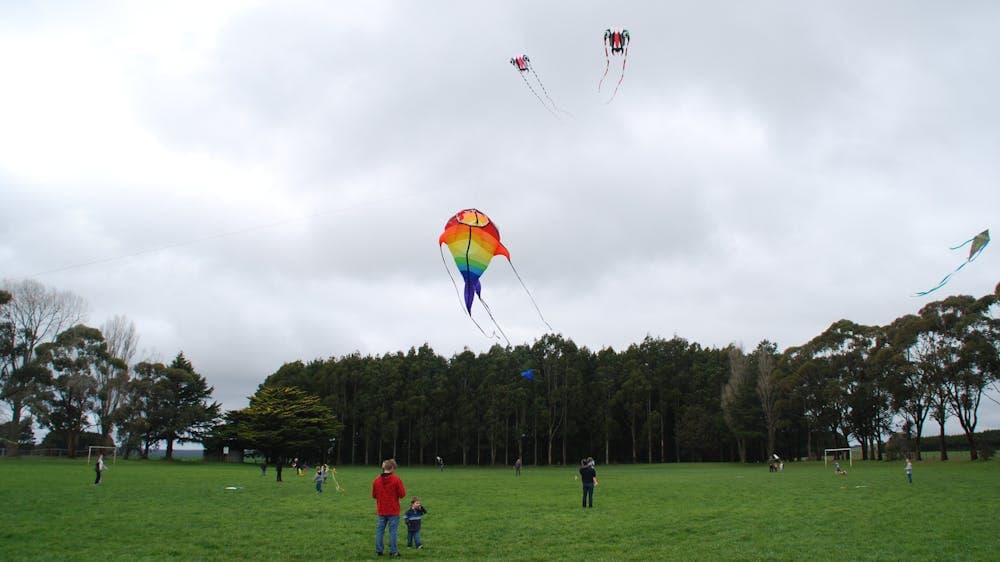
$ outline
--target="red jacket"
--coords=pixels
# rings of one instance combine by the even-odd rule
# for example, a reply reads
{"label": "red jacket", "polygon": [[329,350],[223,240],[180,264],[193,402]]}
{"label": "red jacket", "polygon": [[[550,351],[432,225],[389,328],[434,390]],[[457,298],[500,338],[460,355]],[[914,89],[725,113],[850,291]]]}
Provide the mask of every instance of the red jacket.
{"label": "red jacket", "polygon": [[399,500],[407,495],[402,480],[394,474],[384,472],[373,481],[372,490],[372,497],[377,501],[377,515],[384,516],[396,516],[400,515],[400,509]]}

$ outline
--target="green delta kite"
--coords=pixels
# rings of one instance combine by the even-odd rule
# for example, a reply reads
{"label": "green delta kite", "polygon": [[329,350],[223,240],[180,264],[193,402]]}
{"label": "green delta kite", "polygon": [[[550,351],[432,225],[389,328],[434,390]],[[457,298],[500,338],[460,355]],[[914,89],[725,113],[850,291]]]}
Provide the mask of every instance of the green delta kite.
{"label": "green delta kite", "polygon": [[946,276],[935,286],[928,290],[917,293],[913,296],[924,296],[935,291],[945,285],[950,279],[955,274],[968,264],[975,260],[983,251],[990,241],[989,229],[983,231],[974,237],[949,249],[956,250],[972,243],[967,260]]}

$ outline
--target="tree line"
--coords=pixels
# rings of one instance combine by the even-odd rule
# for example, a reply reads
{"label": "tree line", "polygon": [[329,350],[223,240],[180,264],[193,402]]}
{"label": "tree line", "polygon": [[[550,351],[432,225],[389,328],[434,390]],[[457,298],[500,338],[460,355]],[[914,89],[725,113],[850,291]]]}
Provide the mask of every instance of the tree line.
{"label": "tree line", "polygon": [[221,413],[219,404],[211,401],[212,389],[180,352],[170,365],[149,361],[132,362],[136,339],[134,326],[119,316],[98,329],[83,325],[80,299],[27,281],[0,289],[0,399],[11,416],[1,427],[6,445],[30,443],[32,422],[37,422],[71,446],[89,426],[97,429],[101,439],[146,455],[154,444],[166,441],[168,457],[175,441],[200,441],[209,449],[255,449],[272,459],[294,456],[339,464],[369,464],[390,456],[405,463],[428,464],[437,456],[464,465],[511,464],[517,457],[530,464],[572,464],[586,455],[602,458],[605,463],[644,463],[694,461],[761,461],[776,452],[786,458],[818,458],[824,448],[860,443],[863,459],[883,459],[890,437],[894,449],[920,458],[926,424],[936,421],[941,458],[947,459],[945,422],[957,419],[974,460],[990,449],[976,439],[979,405],[997,383],[1000,370],[1000,321],[996,316],[999,291],[982,297],[954,296],[931,303],[884,326],[868,326],[841,319],[807,343],[781,351],[767,339],[748,351],[738,346],[708,347],[680,338],[648,337],[619,351],[609,347],[593,351],[557,334],[547,334],[529,345],[493,348],[478,354],[467,349],[446,358],[427,346],[376,356],[357,353],[322,360],[288,362],[262,382],[247,408]]}
{"label": "tree line", "polygon": [[[786,458],[819,458],[823,449],[860,443],[863,459],[883,459],[889,437],[895,451],[921,458],[922,436],[929,421],[937,422],[941,458],[947,459],[945,422],[957,418],[973,461],[993,447],[976,441],[980,402],[997,381],[1000,370],[1000,322],[996,317],[998,300],[995,294],[982,297],[954,296],[927,305],[884,326],[868,326],[841,319],[807,343],[779,352],[775,344],[765,340],[748,352],[735,345],[712,349],[677,337],[670,339],[649,337],[620,351],[609,348],[592,351],[556,334],[546,335],[529,346],[494,347],[479,355],[467,349],[446,359],[426,346],[380,356],[354,354],[322,360],[287,363],[263,382],[247,409],[230,412],[213,437],[215,446],[256,447],[269,456],[293,455],[336,462],[369,464],[390,456],[409,463],[429,464],[437,455],[464,465],[510,464],[517,458],[533,464],[569,464],[584,456],[599,456],[606,463],[645,463],[691,461],[762,461],[775,452]],[[323,433],[290,446],[277,435],[277,428],[300,435],[315,416],[336,421]],[[298,402],[304,395],[312,401],[307,409]],[[259,430],[271,420],[271,429],[262,436]]]}

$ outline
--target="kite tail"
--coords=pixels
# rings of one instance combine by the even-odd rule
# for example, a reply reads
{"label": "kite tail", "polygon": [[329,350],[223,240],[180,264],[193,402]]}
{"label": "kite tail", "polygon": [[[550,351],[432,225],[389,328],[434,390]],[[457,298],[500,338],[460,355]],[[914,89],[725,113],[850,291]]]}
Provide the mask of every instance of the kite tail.
{"label": "kite tail", "polygon": [[[470,319],[473,323],[485,337],[500,340],[495,331],[492,335],[485,332],[481,325],[471,316],[471,310],[466,309],[462,293],[457,286],[457,283],[449,268],[444,256],[443,251],[439,245],[439,251],[441,255],[443,264],[452,282],[460,302],[463,312],[467,314]],[[491,319],[493,319],[492,314],[487,307],[487,311],[490,315]],[[483,302],[485,308],[485,304],[480,297],[480,302]],[[506,336],[504,335],[504,339],[506,340]],[[494,324],[496,325],[495,319]]]}
{"label": "kite tail", "polygon": [[536,72],[533,67],[529,67],[535,79],[539,85],[545,96],[549,101],[554,109],[558,111],[567,115],[571,115],[570,113],[560,108],[549,95],[542,82],[539,76]]}
{"label": "kite tail", "polygon": [[[484,308],[487,312],[491,320],[496,328],[500,333],[509,348],[511,344],[509,340],[502,329],[497,322],[494,317],[490,308],[480,295],[479,299]],[[492,337],[496,338],[495,332]],[[479,329],[482,331],[482,328]]]}
{"label": "kite tail", "polygon": [[523,280],[514,266],[508,259],[508,263],[510,263],[511,267],[520,283],[531,301],[539,316],[542,321],[550,330],[554,332],[554,330],[550,324],[546,321],[539,308],[536,302]]}
{"label": "kite tail", "polygon": [[337,479],[335,474],[331,474],[332,478],[337,490],[342,493],[346,492],[346,491],[340,484]]}
{"label": "kite tail", "polygon": [[625,73],[625,69],[627,61],[628,47],[626,47],[623,57],[623,61],[620,78],[610,99],[604,103],[609,104],[613,100],[616,95],[619,88],[622,83]]}
{"label": "kite tail", "polygon": [[950,248],[948,249],[953,250],[959,249],[969,244],[975,240],[975,236],[958,245]]}
{"label": "kite tail", "polygon": [[529,89],[546,109],[550,113],[554,116],[558,118],[558,116],[552,109],[539,95],[531,85],[525,76],[523,72],[519,72],[524,82]]}
{"label": "kite tail", "polygon": [[598,91],[600,93],[603,82],[607,75],[609,70],[610,64],[610,60],[607,49],[607,45],[605,42],[605,49],[604,47],[606,58],[606,68],[602,77],[599,83]]}
{"label": "kite tail", "polygon": [[937,290],[942,287],[957,273],[969,263],[973,260],[970,259],[963,263],[957,268],[952,272],[947,275],[935,286],[930,289],[925,291],[919,292],[913,295],[915,297],[925,296]]}

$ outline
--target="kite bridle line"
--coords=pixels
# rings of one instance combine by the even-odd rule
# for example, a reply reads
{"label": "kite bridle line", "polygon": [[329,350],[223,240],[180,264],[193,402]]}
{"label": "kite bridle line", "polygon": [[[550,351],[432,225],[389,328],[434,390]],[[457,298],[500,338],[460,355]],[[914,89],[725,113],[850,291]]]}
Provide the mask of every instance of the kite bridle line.
{"label": "kite bridle line", "polygon": [[546,321],[539,308],[535,300],[523,281],[521,277],[516,269],[508,257],[508,262],[525,292],[529,297],[540,318],[543,322],[551,331],[555,331],[550,324]]}

